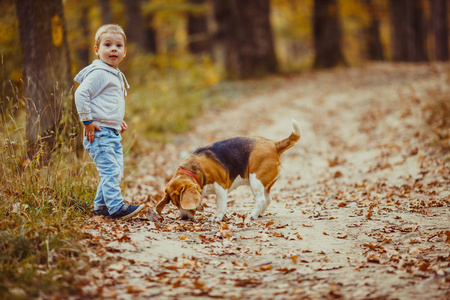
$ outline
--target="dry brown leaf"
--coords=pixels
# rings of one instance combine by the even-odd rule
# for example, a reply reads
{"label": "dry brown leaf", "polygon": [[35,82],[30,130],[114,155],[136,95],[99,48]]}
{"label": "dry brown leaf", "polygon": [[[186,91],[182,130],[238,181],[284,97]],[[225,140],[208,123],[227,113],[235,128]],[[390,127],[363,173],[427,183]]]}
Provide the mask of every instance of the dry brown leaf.
{"label": "dry brown leaf", "polygon": [[296,268],[278,268],[280,269],[276,269],[276,271],[286,274],[293,272],[297,270]]}
{"label": "dry brown leaf", "polygon": [[132,293],[140,293],[144,291],[145,291],[145,287],[136,285],[129,285],[131,286],[126,286],[126,288],[127,292]]}
{"label": "dry brown leaf", "polygon": [[343,173],[341,171],[337,171],[333,174],[333,178],[338,178],[343,177]]}
{"label": "dry brown leaf", "polygon": [[272,269],[274,267],[270,264],[266,264],[268,265],[263,265],[259,267],[259,270],[262,271],[267,271]]}
{"label": "dry brown leaf", "polygon": [[293,263],[296,264],[297,264],[298,255],[293,255],[290,257]]}

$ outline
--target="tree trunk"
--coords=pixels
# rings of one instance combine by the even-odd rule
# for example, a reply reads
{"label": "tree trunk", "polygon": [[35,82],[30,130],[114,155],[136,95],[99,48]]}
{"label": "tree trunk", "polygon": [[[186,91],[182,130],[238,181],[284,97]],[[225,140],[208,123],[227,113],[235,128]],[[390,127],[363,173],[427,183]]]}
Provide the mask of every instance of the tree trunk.
{"label": "tree trunk", "polygon": [[224,46],[225,56],[225,65],[228,77],[233,78],[251,78],[260,77],[277,71],[277,63],[275,55],[272,33],[269,17],[270,13],[270,5],[269,0],[250,0],[246,1],[234,0],[214,0],[214,12],[216,20],[218,24],[218,30],[216,36],[216,40]]}
{"label": "tree trunk", "polygon": [[[208,26],[207,17],[205,12],[190,12],[188,18],[188,26],[189,44],[189,48],[190,52],[194,54],[198,54],[209,53],[211,50],[209,38]],[[201,6],[206,4],[206,0],[188,0],[192,5]]]}
{"label": "tree trunk", "polygon": [[142,50],[146,49],[146,38],[141,11],[141,0],[126,0],[123,2],[126,7],[127,14],[128,18],[128,24],[126,32],[127,32],[127,39],[129,42],[133,42],[137,44]]}
{"label": "tree trunk", "polygon": [[99,0],[101,9],[101,13],[103,22],[103,24],[108,24],[112,23],[111,9],[110,6],[109,0]]}
{"label": "tree trunk", "polygon": [[86,66],[90,63],[89,55],[91,46],[89,32],[89,27],[88,16],[89,10],[87,5],[83,5],[81,9],[81,16],[79,22],[79,30],[81,31],[80,40],[77,51],[78,63],[78,70],[79,70]]}
{"label": "tree trunk", "polygon": [[213,54],[214,60],[224,66],[230,78],[230,73],[237,74],[237,68],[231,59],[235,51],[227,51],[233,49],[234,43],[236,42],[233,36],[235,31],[231,6],[232,4],[232,0],[213,0],[213,12],[216,25],[216,31],[213,36]]}
{"label": "tree trunk", "polygon": [[392,29],[392,49],[393,57],[392,57],[394,61],[403,61],[408,60],[408,47],[407,40],[408,14],[408,0],[390,0],[390,6]]}
{"label": "tree trunk", "polygon": [[44,163],[48,162],[55,144],[62,116],[62,110],[64,106],[71,107],[71,103],[67,105],[70,94],[70,89],[73,83],[70,71],[70,60],[66,36],[66,32],[62,0],[49,1],[44,5],[33,0],[17,0],[16,5],[19,24],[20,40],[22,49],[25,92],[27,117],[26,132],[28,144],[28,158],[34,157]]}
{"label": "tree trunk", "polygon": [[143,51],[152,53],[156,53],[156,33],[151,24],[152,20],[152,15],[147,16],[143,16],[142,13],[141,0],[124,0],[123,2],[126,7],[128,22],[126,30],[127,35],[127,39],[129,42],[133,42]]}
{"label": "tree trunk", "polygon": [[392,25],[392,31],[393,61],[426,61],[427,57],[425,49],[426,32],[426,28],[423,15],[423,8],[421,0],[390,0],[391,19]]}
{"label": "tree trunk", "polygon": [[370,60],[383,60],[384,58],[382,45],[380,39],[380,22],[378,14],[378,10],[376,6],[372,0],[366,0],[364,3],[369,14],[370,19],[368,28],[366,28],[366,44],[367,58]]}
{"label": "tree trunk", "polygon": [[264,0],[242,1],[236,0],[236,14],[238,18],[242,23],[238,30],[237,34],[239,46],[240,75],[245,78],[257,77],[276,72],[277,68],[272,32],[269,16],[270,16],[270,4],[269,0]]}
{"label": "tree trunk", "polygon": [[157,53],[157,39],[156,30],[152,27],[153,15],[151,14],[144,16],[145,24],[145,37],[146,35],[145,42],[145,48],[147,52],[152,53]]}
{"label": "tree trunk", "polygon": [[434,49],[435,59],[438,61],[445,61],[449,60],[448,31],[447,1],[448,0],[430,0],[431,16],[432,24],[432,28],[434,35]]}
{"label": "tree trunk", "polygon": [[340,65],[347,65],[341,49],[341,31],[339,19],[339,12],[337,2],[336,0],[314,0],[313,32],[314,38],[315,57],[314,68],[331,68]]}
{"label": "tree trunk", "polygon": [[422,0],[415,0],[413,4],[413,13],[414,15],[412,28],[414,29],[411,35],[414,41],[414,50],[411,55],[413,61],[428,61],[428,58],[426,48],[427,33],[428,31],[423,12],[423,4]]}

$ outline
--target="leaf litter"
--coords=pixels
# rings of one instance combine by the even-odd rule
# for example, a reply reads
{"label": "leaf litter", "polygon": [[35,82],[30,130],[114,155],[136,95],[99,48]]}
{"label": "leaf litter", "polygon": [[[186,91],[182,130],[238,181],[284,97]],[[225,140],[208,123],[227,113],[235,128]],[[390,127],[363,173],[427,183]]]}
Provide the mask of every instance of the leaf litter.
{"label": "leaf litter", "polygon": [[[427,130],[423,112],[436,95],[450,97],[447,81],[450,73],[447,66],[377,64],[367,67],[303,75],[286,81],[282,87],[267,94],[255,94],[239,100],[228,109],[208,113],[198,121],[198,126],[172,143],[148,146],[136,159],[136,171],[126,178],[126,201],[146,204],[147,212],[125,223],[94,216],[85,222],[86,242],[91,266],[90,271],[77,281],[84,297],[162,299],[194,298],[257,299],[379,298],[388,299],[426,298],[445,299],[450,296],[450,165],[445,153],[433,143],[434,133]],[[284,154],[284,176],[272,189],[273,201],[263,217],[255,221],[245,219],[253,205],[253,197],[248,188],[241,188],[230,194],[227,214],[222,222],[211,222],[215,207],[215,196],[203,197],[205,212],[197,213],[194,221],[180,221],[177,209],[171,205],[166,206],[162,218],[152,210],[163,195],[164,187],[183,155],[206,143],[236,135],[259,135],[274,139],[285,138],[291,117],[297,119],[303,128],[303,136],[298,144]]]}

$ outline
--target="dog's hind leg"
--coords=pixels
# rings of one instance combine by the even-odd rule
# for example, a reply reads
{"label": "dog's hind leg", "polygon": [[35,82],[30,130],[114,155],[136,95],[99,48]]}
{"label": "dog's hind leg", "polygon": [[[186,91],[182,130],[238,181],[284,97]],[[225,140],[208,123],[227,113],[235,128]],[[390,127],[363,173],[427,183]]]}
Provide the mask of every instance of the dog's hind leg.
{"label": "dog's hind leg", "polygon": [[263,184],[262,184],[260,180],[257,179],[255,174],[250,174],[249,179],[250,187],[255,198],[255,205],[253,210],[249,217],[254,220],[256,220],[264,211],[266,207],[267,209],[268,204],[266,205],[265,189]]}
{"label": "dog's hind leg", "polygon": [[262,216],[270,204],[271,202],[271,197],[270,192],[264,191],[265,200],[263,208],[259,216]]}

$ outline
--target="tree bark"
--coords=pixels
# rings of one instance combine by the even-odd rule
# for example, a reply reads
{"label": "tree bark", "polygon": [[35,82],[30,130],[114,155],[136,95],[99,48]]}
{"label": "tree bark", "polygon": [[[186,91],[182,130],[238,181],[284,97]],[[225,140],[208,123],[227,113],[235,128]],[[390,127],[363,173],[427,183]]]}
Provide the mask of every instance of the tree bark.
{"label": "tree bark", "polygon": [[[218,62],[225,67],[228,74],[233,73],[237,73],[237,71],[230,72],[230,69],[238,69],[231,64],[231,57],[235,51],[228,51],[228,49],[232,49],[235,42],[236,42],[232,35],[235,31],[231,6],[232,4],[232,0],[213,0],[213,11],[214,17],[216,24],[216,30],[213,36],[213,56],[216,62]],[[230,75],[227,76],[231,77]]]}
{"label": "tree bark", "polygon": [[[191,53],[195,54],[199,54],[210,53],[211,50],[209,37],[207,17],[205,12],[201,13],[190,12],[188,18],[188,27],[189,45],[189,49]],[[188,0],[193,5],[200,6],[206,4],[206,0]]]}
{"label": "tree bark", "polygon": [[124,0],[123,2],[126,7],[128,23],[126,28],[127,40],[134,43],[143,51],[152,53],[156,53],[156,33],[151,24],[152,20],[152,15],[143,16],[142,11],[142,0]]}
{"label": "tree bark", "polygon": [[408,0],[390,0],[390,6],[392,29],[392,46],[393,60],[396,61],[408,60],[408,45],[407,41],[408,31],[408,20],[409,16],[408,5]]}
{"label": "tree bark", "polygon": [[101,9],[101,13],[103,22],[103,24],[108,24],[112,23],[112,18],[110,5],[109,0],[99,0],[100,5]]}
{"label": "tree bark", "polygon": [[153,15],[151,14],[144,16],[145,24],[144,28],[146,38],[145,39],[145,48],[147,52],[152,53],[157,53],[157,37],[156,30],[152,27]]}
{"label": "tree bark", "polygon": [[81,32],[79,45],[77,51],[76,51],[78,59],[78,70],[86,66],[90,63],[89,55],[91,46],[89,32],[89,26],[88,17],[89,9],[87,5],[83,5],[81,8],[81,16],[79,22],[79,28]]}
{"label": "tree bark", "polygon": [[269,0],[250,0],[246,1],[234,0],[214,0],[214,14],[218,25],[218,29],[216,35],[216,40],[223,45],[225,56],[225,65],[228,77],[233,78],[254,78],[277,72],[277,62],[275,54],[271,27],[269,18],[270,12],[270,5]]}
{"label": "tree bark", "polygon": [[448,44],[449,40],[448,35],[448,29],[447,0],[430,0],[431,16],[432,29],[434,34],[434,49],[435,59],[438,61],[449,61],[449,48]]}
{"label": "tree bark", "polygon": [[146,49],[146,39],[145,32],[143,24],[143,20],[141,12],[141,0],[126,0],[123,2],[126,7],[127,14],[128,18],[128,25],[126,29],[127,35],[127,39],[129,42],[133,42],[137,44],[142,50]]}
{"label": "tree bark", "polygon": [[341,47],[341,31],[339,17],[338,5],[336,0],[315,0],[314,5],[313,28],[315,56],[314,67],[317,68],[331,68],[340,65],[347,65]]}
{"label": "tree bark", "polygon": [[413,13],[414,15],[412,27],[413,32],[411,34],[412,38],[414,41],[414,50],[411,55],[413,61],[428,61],[428,57],[426,49],[426,45],[427,35],[428,29],[425,20],[423,10],[424,12],[423,4],[423,0],[415,0],[413,4]]}
{"label": "tree bark", "polygon": [[426,28],[423,13],[422,0],[390,0],[390,4],[392,28],[392,43],[393,61],[426,61],[428,58],[425,50]]}
{"label": "tree bark", "polygon": [[66,36],[66,31],[62,1],[58,0],[50,1],[43,5],[33,0],[16,0],[16,7],[19,23],[20,41],[22,49],[24,81],[25,85],[25,95],[27,106],[26,110],[27,114],[26,134],[28,143],[28,158],[36,158],[45,163],[49,160],[56,141],[62,116],[63,106],[70,107],[72,103],[67,102],[70,97],[70,89],[73,83],[70,71],[70,60]]}
{"label": "tree bark", "polygon": [[378,14],[378,10],[376,4],[371,0],[366,0],[364,3],[369,14],[370,19],[370,23],[366,30],[366,44],[367,58],[370,60],[383,60],[384,58],[382,45],[380,39],[380,22]]}

